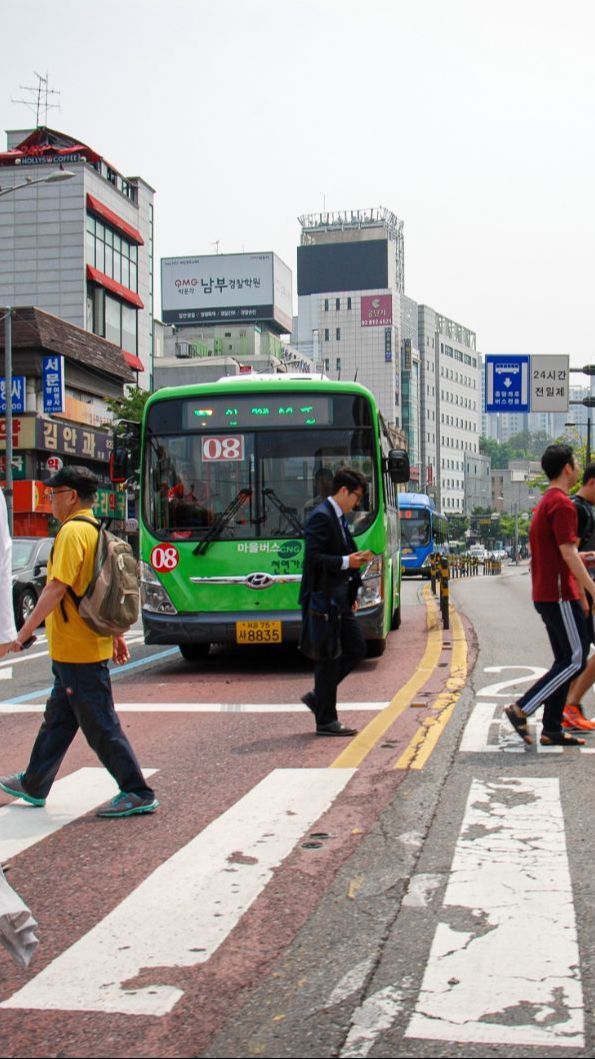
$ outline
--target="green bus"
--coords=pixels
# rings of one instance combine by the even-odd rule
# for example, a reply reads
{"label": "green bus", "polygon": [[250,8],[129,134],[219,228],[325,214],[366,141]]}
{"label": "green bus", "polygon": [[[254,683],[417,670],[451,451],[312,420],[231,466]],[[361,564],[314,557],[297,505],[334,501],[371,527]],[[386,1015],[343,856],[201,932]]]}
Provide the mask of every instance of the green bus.
{"label": "green bus", "polygon": [[[153,394],[146,404],[140,438],[140,498],[139,507],[142,615],[146,643],[178,645],[185,660],[204,659],[212,643],[268,644],[298,641],[302,619],[298,602],[304,547],[304,525],[311,510],[329,494],[333,473],[344,464],[363,472],[370,486],[361,508],[349,516],[358,549],[372,549],[376,558],[364,569],[358,614],[371,657],[382,654],[389,630],[399,626],[401,609],[401,568],[396,486],[410,477],[406,452],[394,448],[372,393],[358,383],[336,382],[316,375],[248,375],[197,385],[162,389]],[[127,477],[136,461],[129,433],[125,443],[115,435],[114,478]]]}

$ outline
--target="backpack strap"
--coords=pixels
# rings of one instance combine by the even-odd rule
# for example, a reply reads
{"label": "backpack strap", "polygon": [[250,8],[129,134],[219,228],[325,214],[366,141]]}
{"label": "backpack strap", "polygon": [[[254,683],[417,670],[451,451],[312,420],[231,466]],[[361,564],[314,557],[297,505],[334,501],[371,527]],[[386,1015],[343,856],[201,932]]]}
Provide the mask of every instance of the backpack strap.
{"label": "backpack strap", "polygon": [[[86,516],[74,516],[61,525],[56,533],[50,554],[50,562],[53,558],[56,538],[67,523],[77,521],[87,523],[93,526],[99,533],[102,527],[102,520],[97,521]],[[78,610],[83,596],[78,596],[74,591],[71,586],[67,586],[67,591]],[[64,622],[68,622],[68,618],[63,600],[60,600],[60,609]]]}

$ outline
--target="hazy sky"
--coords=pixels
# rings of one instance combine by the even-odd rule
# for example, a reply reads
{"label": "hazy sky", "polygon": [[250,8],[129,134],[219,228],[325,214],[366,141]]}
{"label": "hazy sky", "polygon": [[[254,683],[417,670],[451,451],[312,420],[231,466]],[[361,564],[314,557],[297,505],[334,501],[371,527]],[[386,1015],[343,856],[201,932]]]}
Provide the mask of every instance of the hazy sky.
{"label": "hazy sky", "polygon": [[156,256],[213,252],[216,239],[222,252],[276,250],[295,272],[300,213],[386,205],[404,221],[406,293],[477,331],[479,349],[488,353],[570,353],[574,365],[595,361],[593,325],[595,139],[593,125],[595,93],[595,4],[590,0],[391,0],[211,0],[2,0],[2,58],[0,62],[0,112],[4,129],[33,127],[35,116],[11,99],[35,82],[34,71],[49,72],[50,86],[60,90],[60,110],[49,111],[48,124],[88,142],[126,175],[142,175],[156,190]]}

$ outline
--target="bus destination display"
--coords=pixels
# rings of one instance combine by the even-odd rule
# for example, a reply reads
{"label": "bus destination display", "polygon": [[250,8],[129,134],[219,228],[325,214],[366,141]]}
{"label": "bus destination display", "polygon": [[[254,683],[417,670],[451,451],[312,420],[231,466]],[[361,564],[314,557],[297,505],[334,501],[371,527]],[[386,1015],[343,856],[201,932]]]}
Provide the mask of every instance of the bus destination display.
{"label": "bus destination display", "polygon": [[240,429],[311,427],[332,425],[331,412],[331,402],[327,397],[300,393],[282,393],[274,395],[260,393],[252,395],[231,395],[225,398],[215,397],[185,401],[183,412],[183,430],[192,431],[235,428]]}

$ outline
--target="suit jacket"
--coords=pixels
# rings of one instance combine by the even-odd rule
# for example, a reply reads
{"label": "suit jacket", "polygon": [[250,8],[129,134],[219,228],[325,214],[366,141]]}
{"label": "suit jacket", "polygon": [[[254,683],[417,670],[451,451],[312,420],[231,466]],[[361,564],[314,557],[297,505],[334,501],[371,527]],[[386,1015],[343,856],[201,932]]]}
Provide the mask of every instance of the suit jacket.
{"label": "suit jacket", "polygon": [[343,597],[346,591],[347,604],[351,606],[355,600],[362,581],[358,569],[341,570],[342,557],[357,550],[357,545],[348,529],[346,545],[339,520],[330,502],[326,500],[315,508],[305,524],[305,553],[300,595],[300,601],[305,607],[310,594],[315,591],[327,591],[331,596],[336,593]]}

